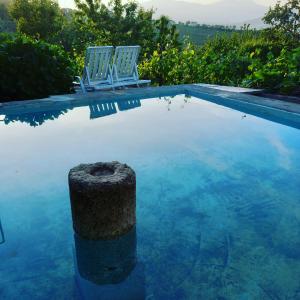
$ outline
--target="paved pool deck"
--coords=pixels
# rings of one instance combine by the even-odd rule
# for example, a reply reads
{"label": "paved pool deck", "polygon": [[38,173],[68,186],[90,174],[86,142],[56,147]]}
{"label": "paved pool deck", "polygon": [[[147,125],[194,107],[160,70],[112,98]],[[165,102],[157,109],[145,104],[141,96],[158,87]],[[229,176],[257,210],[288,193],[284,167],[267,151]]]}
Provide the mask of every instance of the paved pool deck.
{"label": "paved pool deck", "polygon": [[103,101],[108,102],[115,101],[161,97],[183,94],[193,96],[235,109],[239,110],[246,113],[252,113],[261,117],[272,116],[288,119],[300,124],[300,104],[267,98],[260,97],[252,95],[261,91],[261,90],[246,89],[242,88],[230,87],[202,84],[191,84],[187,85],[166,86],[158,87],[129,88],[112,91],[97,91],[85,93],[81,93],[53,96],[43,99],[10,102],[0,103],[0,115],[4,115],[16,113],[29,113],[33,111],[54,110],[59,109],[72,108],[89,105]]}

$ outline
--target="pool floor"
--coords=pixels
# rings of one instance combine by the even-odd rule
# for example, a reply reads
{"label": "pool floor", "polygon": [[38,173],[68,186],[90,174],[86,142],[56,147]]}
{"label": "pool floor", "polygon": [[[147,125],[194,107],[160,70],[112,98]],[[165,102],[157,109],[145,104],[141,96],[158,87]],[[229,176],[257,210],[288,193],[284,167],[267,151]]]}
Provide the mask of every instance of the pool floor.
{"label": "pool floor", "polygon": [[[36,112],[6,116],[0,126],[0,221],[0,299],[148,299],[296,299],[300,299],[300,134],[298,129],[270,121],[194,97],[178,95],[177,96],[93,104],[69,110]],[[89,243],[73,234],[67,176],[70,169],[78,164],[116,160],[128,164],[137,172],[137,227],[119,240]]]}

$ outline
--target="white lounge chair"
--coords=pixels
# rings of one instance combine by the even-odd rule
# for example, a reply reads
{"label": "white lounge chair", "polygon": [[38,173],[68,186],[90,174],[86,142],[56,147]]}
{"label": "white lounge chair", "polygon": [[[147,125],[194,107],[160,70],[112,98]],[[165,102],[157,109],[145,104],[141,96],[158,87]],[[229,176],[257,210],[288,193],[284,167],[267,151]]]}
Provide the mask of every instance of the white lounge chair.
{"label": "white lounge chair", "polygon": [[77,77],[78,81],[79,79],[80,86],[83,92],[86,92],[87,89],[98,90],[104,89],[108,89],[113,87],[112,71],[110,65],[112,59],[114,47],[112,46],[98,46],[96,47],[88,47],[86,53],[85,64],[82,77]]}
{"label": "white lounge chair", "polygon": [[112,69],[113,79],[113,87],[120,87],[133,85],[137,85],[137,86],[145,84],[149,84],[152,82],[149,80],[140,80],[137,67],[137,63],[140,51],[140,46],[121,46],[117,47],[116,46]]}

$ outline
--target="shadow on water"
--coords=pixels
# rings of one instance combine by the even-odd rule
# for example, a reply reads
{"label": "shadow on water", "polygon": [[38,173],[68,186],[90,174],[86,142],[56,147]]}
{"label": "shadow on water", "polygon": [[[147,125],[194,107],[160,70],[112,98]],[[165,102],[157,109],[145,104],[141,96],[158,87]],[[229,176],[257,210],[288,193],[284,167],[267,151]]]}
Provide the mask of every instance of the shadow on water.
{"label": "shadow on water", "polygon": [[80,299],[98,299],[109,300],[113,299],[128,300],[140,300],[145,299],[145,278],[143,266],[137,262],[137,258],[136,247],[137,243],[136,236],[136,230],[135,228],[127,234],[115,240],[105,240],[95,241],[83,239],[74,233],[75,247],[74,259],[75,269],[75,275],[76,291]]}

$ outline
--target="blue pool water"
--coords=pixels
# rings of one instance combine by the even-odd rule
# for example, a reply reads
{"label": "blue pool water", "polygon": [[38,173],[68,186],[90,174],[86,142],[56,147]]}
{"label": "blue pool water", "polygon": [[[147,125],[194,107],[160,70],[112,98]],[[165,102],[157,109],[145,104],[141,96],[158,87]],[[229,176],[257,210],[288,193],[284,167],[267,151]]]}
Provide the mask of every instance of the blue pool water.
{"label": "blue pool water", "polygon": [[[298,129],[270,121],[197,98],[180,95],[173,97],[126,101],[102,103],[53,111],[30,112],[25,114],[15,113],[1,117],[0,128],[1,145],[0,150],[0,299],[164,299],[300,299],[300,133]],[[137,227],[121,240],[89,243],[73,235],[67,179],[69,169],[79,164],[115,160],[129,164],[137,173]],[[123,256],[130,257],[130,263],[123,265]]]}

